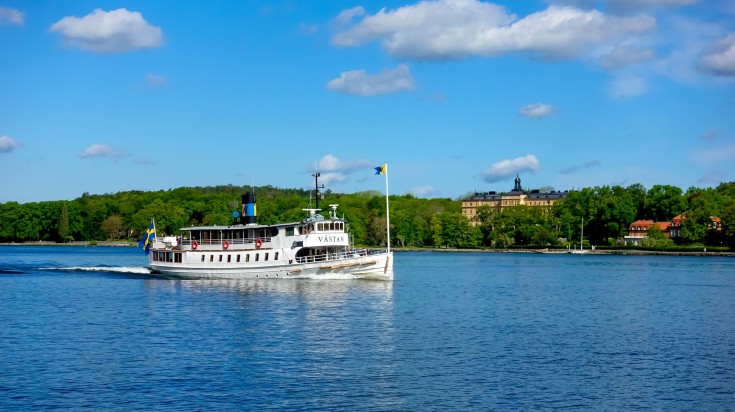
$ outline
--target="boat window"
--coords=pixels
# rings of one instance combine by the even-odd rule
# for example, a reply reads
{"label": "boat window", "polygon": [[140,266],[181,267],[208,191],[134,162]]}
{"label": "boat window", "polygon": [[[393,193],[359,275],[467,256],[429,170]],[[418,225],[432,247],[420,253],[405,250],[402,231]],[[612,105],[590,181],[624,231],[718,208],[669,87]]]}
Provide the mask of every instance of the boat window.
{"label": "boat window", "polygon": [[176,263],[181,263],[182,261],[182,254],[180,253],[175,253],[174,258]]}
{"label": "boat window", "polygon": [[238,254],[236,260],[238,263],[241,261],[241,256],[242,255]]}
{"label": "boat window", "polygon": [[205,260],[205,256],[203,253],[201,257],[201,262],[204,262]]}
{"label": "boat window", "polygon": [[223,257],[220,253],[219,258],[219,262],[222,262],[223,258]]}
{"label": "boat window", "polygon": [[278,260],[278,257],[279,253],[277,252],[275,252],[274,256],[274,260]]}
{"label": "boat window", "polygon": [[244,261],[249,262],[250,262],[250,254],[246,254],[246,260]]}
{"label": "boat window", "polygon": [[227,258],[227,262],[229,263],[231,262],[231,258],[232,256],[228,254]]}
{"label": "boat window", "polygon": [[255,256],[255,260],[256,262],[259,261],[259,253],[256,253]]}
{"label": "boat window", "polygon": [[287,227],[285,231],[286,232],[286,236],[294,236],[294,227]]}
{"label": "boat window", "polygon": [[214,262],[213,261],[214,256],[212,255],[210,255],[210,262]]}
{"label": "boat window", "polygon": [[264,260],[267,261],[269,260],[269,253],[265,253],[265,255]]}

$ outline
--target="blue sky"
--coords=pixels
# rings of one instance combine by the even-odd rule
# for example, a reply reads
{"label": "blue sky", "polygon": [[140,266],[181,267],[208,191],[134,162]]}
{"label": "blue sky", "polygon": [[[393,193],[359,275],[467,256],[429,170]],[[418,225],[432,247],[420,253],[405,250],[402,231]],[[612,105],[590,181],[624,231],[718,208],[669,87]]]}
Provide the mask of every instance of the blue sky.
{"label": "blue sky", "polygon": [[182,186],[269,185],[285,188],[310,187],[315,166],[327,188],[341,193],[384,189],[384,179],[374,176],[373,167],[388,161],[391,194],[457,198],[474,191],[510,190],[518,173],[526,188],[548,187],[560,190],[603,185],[657,184],[708,187],[735,180],[735,1],[647,0],[489,2],[465,0],[359,2],[337,1],[26,1],[0,0],[0,202],[74,199],[86,192],[97,194],[133,190],[165,190]]}

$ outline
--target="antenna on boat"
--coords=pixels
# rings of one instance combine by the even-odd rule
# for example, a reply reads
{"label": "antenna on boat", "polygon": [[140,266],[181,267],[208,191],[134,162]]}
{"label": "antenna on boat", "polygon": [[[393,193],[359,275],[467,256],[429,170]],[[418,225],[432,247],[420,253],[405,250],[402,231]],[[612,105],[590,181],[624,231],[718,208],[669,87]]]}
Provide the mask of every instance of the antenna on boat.
{"label": "antenna on boat", "polygon": [[312,176],[315,177],[315,202],[316,200],[315,207],[317,209],[319,209],[319,188],[323,189],[324,185],[319,186],[318,179],[321,175],[320,172],[316,171],[315,172]]}
{"label": "antenna on boat", "polygon": [[329,213],[330,217],[334,219],[335,219],[339,218],[337,216],[336,210],[338,206],[338,204],[331,204],[329,205],[332,210]]}

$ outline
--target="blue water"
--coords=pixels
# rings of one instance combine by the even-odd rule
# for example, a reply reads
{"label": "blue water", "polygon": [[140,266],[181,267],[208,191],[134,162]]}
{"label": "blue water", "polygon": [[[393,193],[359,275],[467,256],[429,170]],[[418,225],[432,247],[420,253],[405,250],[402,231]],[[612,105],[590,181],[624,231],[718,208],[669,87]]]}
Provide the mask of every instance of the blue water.
{"label": "blue water", "polygon": [[0,410],[335,410],[400,411],[577,409],[582,410],[735,410],[735,258],[468,253],[396,253],[394,282],[286,280],[227,281],[183,281],[156,279],[146,274],[144,255],[136,248],[0,246]]}

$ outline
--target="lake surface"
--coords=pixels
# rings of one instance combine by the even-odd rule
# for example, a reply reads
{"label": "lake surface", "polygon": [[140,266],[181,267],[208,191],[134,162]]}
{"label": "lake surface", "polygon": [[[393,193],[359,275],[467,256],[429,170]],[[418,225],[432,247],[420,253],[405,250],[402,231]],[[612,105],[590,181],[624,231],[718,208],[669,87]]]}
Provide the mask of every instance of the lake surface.
{"label": "lake surface", "polygon": [[400,411],[576,409],[581,410],[735,410],[735,258],[691,257],[404,252],[395,254],[395,282],[286,280],[220,281],[159,280],[147,274],[145,255],[137,248],[0,246],[0,410],[56,409],[131,410],[333,410]]}

